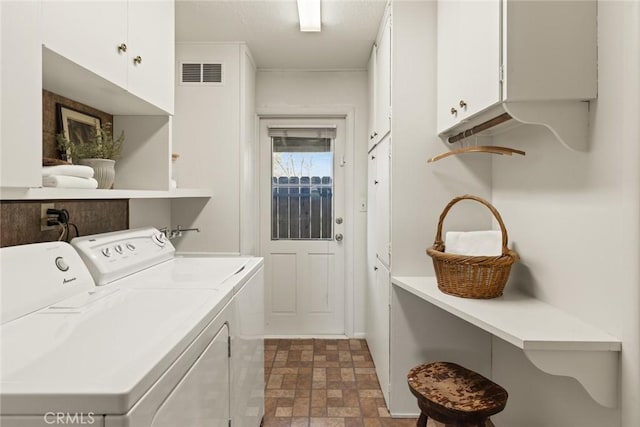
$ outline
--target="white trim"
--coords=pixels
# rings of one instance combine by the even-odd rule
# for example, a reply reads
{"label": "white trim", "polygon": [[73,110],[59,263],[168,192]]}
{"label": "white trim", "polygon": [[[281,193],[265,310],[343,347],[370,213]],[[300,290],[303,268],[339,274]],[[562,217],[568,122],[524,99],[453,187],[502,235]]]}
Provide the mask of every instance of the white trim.
{"label": "white trim", "polygon": [[[309,106],[271,106],[256,108],[257,117],[256,130],[259,139],[260,120],[264,119],[277,118],[329,118],[333,117],[344,118],[346,142],[344,153],[345,153],[346,166],[344,188],[355,189],[355,167],[351,166],[355,164],[355,140],[356,134],[355,119],[355,107],[351,105]],[[355,256],[355,224],[357,204],[353,197],[345,196],[344,203],[346,216],[345,221],[345,235],[353,237],[347,240],[348,244],[345,244],[345,281],[344,304],[345,310],[344,319],[345,337],[354,337],[355,321],[355,268],[354,264]]]}
{"label": "white trim", "polygon": [[351,339],[345,335],[265,335],[264,338],[267,339]]}

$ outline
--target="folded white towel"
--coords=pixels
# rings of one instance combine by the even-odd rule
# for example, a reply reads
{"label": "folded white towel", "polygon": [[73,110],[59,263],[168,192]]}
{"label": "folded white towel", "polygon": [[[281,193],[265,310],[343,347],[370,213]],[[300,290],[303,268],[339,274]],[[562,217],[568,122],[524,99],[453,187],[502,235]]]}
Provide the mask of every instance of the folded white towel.
{"label": "folded white towel", "polygon": [[451,231],[447,232],[445,238],[445,252],[448,253],[473,256],[498,256],[502,254],[502,235],[501,231],[491,230],[481,231],[463,232]]}
{"label": "folded white towel", "polygon": [[42,182],[44,187],[71,188],[92,189],[96,189],[98,185],[97,181],[92,178],[82,178],[70,176],[65,176],[61,175],[59,176],[42,176]]}
{"label": "folded white towel", "polygon": [[56,166],[46,166],[42,168],[42,176],[70,176],[84,178],[92,178],[94,175],[94,170],[90,166],[78,165],[58,165]]}

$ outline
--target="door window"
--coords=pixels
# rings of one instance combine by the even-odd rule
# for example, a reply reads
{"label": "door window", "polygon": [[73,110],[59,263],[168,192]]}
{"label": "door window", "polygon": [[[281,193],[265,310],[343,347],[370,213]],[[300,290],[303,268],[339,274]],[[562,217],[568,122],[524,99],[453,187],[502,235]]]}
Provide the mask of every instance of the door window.
{"label": "door window", "polygon": [[271,240],[333,240],[334,157],[335,129],[327,128],[293,129],[268,129],[271,140],[271,190],[272,195],[271,210]]}

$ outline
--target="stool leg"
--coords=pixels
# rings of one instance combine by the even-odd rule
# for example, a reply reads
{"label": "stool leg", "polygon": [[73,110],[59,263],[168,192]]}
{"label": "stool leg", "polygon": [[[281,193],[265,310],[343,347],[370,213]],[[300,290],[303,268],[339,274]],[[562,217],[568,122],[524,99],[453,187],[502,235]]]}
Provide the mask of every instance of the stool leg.
{"label": "stool leg", "polygon": [[423,412],[421,412],[416,425],[418,427],[426,427],[427,425],[428,418],[426,414]]}

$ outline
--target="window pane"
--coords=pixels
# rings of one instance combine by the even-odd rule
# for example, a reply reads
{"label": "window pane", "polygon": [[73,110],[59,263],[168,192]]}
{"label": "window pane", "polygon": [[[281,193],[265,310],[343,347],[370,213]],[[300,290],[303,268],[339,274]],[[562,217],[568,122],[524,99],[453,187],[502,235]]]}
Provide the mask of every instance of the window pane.
{"label": "window pane", "polygon": [[294,239],[331,240],[333,236],[332,226],[333,222],[333,165],[332,138],[283,137],[272,137],[272,240]]}

